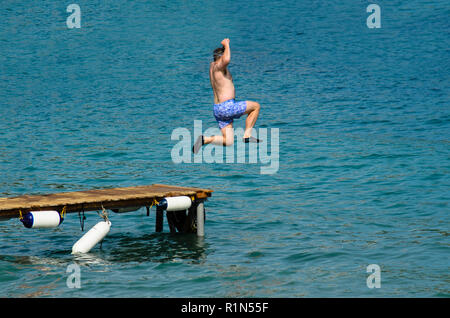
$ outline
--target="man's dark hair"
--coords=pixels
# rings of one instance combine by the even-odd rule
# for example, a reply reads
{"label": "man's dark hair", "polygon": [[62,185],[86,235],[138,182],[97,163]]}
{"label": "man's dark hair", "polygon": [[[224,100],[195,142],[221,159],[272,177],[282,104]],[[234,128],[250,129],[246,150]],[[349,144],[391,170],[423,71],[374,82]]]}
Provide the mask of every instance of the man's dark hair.
{"label": "man's dark hair", "polygon": [[223,54],[225,49],[222,45],[222,47],[218,48],[215,49],[213,53],[213,55],[214,61],[215,61],[221,57]]}

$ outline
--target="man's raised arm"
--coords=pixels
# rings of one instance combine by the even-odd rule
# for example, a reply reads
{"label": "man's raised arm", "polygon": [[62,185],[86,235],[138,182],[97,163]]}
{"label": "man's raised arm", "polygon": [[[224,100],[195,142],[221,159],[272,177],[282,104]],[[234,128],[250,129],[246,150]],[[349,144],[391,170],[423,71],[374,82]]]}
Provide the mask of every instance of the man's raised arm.
{"label": "man's raised arm", "polygon": [[222,41],[221,43],[224,47],[224,52],[220,59],[219,64],[218,62],[218,67],[222,69],[227,68],[225,67],[229,64],[231,56],[230,47],[230,43],[229,45],[230,40],[227,38],[223,40]]}

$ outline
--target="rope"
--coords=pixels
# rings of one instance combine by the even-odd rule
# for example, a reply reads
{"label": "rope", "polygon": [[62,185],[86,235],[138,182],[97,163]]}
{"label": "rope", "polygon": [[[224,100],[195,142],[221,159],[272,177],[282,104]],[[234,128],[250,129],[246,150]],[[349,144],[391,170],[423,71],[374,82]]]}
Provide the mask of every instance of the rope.
{"label": "rope", "polygon": [[102,206],[104,205],[101,205],[102,209],[102,213],[100,214],[97,210],[98,215],[103,218],[106,223],[108,220],[108,214],[104,207]]}
{"label": "rope", "polygon": [[82,208],[83,218],[81,218],[80,211],[78,211],[79,220],[80,222],[81,230],[84,231],[84,220],[86,220],[86,218],[84,214],[84,205],[82,205]]}
{"label": "rope", "polygon": [[154,206],[158,205],[160,203],[155,199],[154,198],[152,202],[151,202],[150,206],[147,207],[147,216],[149,216],[150,209]]}
{"label": "rope", "polygon": [[67,207],[65,206],[64,206],[60,214],[61,219],[64,219],[66,214]]}
{"label": "rope", "polygon": [[23,220],[23,217],[22,212],[23,211],[19,210],[19,220]]}

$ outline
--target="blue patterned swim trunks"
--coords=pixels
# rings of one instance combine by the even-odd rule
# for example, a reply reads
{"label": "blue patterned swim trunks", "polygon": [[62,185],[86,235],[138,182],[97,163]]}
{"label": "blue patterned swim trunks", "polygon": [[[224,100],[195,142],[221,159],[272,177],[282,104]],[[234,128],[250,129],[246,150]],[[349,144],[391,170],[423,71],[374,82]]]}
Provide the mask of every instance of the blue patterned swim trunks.
{"label": "blue patterned swim trunks", "polygon": [[226,101],[219,104],[214,104],[214,115],[219,125],[220,130],[221,129],[233,122],[233,119],[241,117],[245,113],[247,106],[246,101],[240,101],[236,102],[234,98]]}

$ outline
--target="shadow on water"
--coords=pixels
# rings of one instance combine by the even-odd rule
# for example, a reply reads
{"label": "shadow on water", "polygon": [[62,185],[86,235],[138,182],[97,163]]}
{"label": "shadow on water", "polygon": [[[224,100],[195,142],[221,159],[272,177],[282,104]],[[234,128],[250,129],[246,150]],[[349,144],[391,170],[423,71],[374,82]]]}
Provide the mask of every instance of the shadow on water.
{"label": "shadow on water", "polygon": [[148,262],[161,263],[176,262],[203,263],[206,259],[208,245],[203,238],[192,234],[185,234],[155,233],[138,236],[133,236],[129,233],[125,234],[119,234],[109,235],[105,241],[101,244],[97,244],[89,253],[72,255],[68,250],[52,252],[53,256],[65,254],[66,263],[68,258],[81,266],[86,266],[90,267],[129,263],[141,263]]}
{"label": "shadow on water", "polygon": [[194,234],[166,233],[155,233],[138,236],[132,236],[129,233],[125,234],[119,234],[109,235],[107,240],[95,246],[89,253],[72,255],[71,250],[65,249],[50,250],[38,256],[18,255],[0,255],[0,261],[4,261],[17,266],[45,266],[56,267],[67,266],[67,264],[74,262],[81,266],[94,267],[111,266],[117,263],[149,262],[160,263],[176,262],[203,263],[207,256],[208,246],[203,237],[198,237]]}
{"label": "shadow on water", "polygon": [[203,238],[192,234],[184,234],[155,233],[137,237],[113,235],[109,237],[109,241],[114,241],[114,245],[109,247],[110,249],[107,256],[108,261],[113,262],[154,262],[163,263],[177,261],[186,261],[194,263],[202,263],[206,260],[208,245]]}
{"label": "shadow on water", "polygon": [[67,262],[66,260],[57,258],[49,257],[30,256],[24,255],[0,255],[0,261],[2,261],[21,266],[35,265],[38,266],[60,266],[66,264]]}

